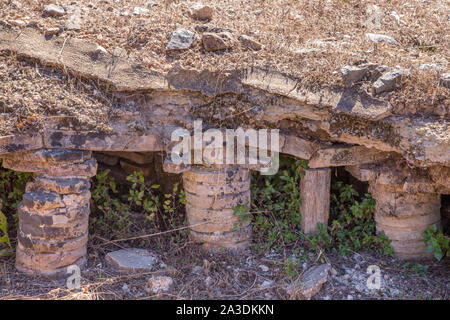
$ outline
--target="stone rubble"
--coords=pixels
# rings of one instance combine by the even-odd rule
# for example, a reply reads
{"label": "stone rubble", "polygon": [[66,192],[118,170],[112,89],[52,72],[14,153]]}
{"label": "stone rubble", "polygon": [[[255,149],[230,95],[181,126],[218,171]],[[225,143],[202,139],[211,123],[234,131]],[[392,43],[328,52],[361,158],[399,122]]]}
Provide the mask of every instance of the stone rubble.
{"label": "stone rubble", "polygon": [[65,14],[65,10],[62,8],[58,6],[51,4],[49,5],[45,5],[43,9],[44,14],[50,16],[59,17],[64,15]]}
{"label": "stone rubble", "polygon": [[239,38],[239,40],[241,43],[243,47],[248,48],[252,50],[257,51],[262,49],[262,44],[255,40],[253,37],[245,35],[241,35]]}
{"label": "stone rubble", "polygon": [[440,85],[447,88],[450,88],[450,73],[445,73],[441,75],[440,80]]}
{"label": "stone rubble", "polygon": [[353,66],[344,66],[341,70],[341,74],[344,81],[347,86],[351,86],[354,82],[357,82],[363,79],[369,70],[367,67]]}
{"label": "stone rubble", "polygon": [[174,280],[170,277],[166,276],[156,276],[148,279],[148,281],[147,285],[145,289],[147,293],[152,294],[150,293],[157,294],[163,292],[167,292],[172,285]]}
{"label": "stone rubble", "polygon": [[300,297],[304,297],[309,300],[316,294],[320,291],[324,283],[326,283],[328,279],[328,275],[330,271],[331,267],[329,264],[323,264],[318,266],[315,266],[309,269],[302,275],[301,279],[298,279],[291,284],[287,288],[287,292],[292,300],[298,299]]}
{"label": "stone rubble", "polygon": [[233,37],[231,33],[227,32],[214,33],[210,32],[205,32],[202,36],[202,43],[205,50],[209,52],[223,50],[232,48],[235,42]]}
{"label": "stone rubble", "polygon": [[375,43],[387,43],[393,45],[399,45],[397,41],[393,38],[389,36],[381,34],[367,33],[365,35],[365,39]]}
{"label": "stone rubble", "polygon": [[166,48],[166,50],[171,51],[181,50],[185,50],[191,47],[195,39],[195,35],[193,32],[186,29],[178,29],[171,33],[171,35],[170,40]]}
{"label": "stone rubble", "polygon": [[189,8],[189,13],[192,18],[198,20],[211,20],[214,12],[214,10],[211,6],[200,4],[202,3],[196,3]]}
{"label": "stone rubble", "polygon": [[75,4],[76,5],[71,5],[67,7],[68,16],[66,21],[65,28],[70,31],[77,31],[81,29],[82,24],[81,9]]}
{"label": "stone rubble", "polygon": [[403,75],[404,76],[405,76],[409,74],[409,70],[394,70],[385,73],[373,84],[374,90],[376,94],[378,94],[394,90],[396,86],[400,81]]}

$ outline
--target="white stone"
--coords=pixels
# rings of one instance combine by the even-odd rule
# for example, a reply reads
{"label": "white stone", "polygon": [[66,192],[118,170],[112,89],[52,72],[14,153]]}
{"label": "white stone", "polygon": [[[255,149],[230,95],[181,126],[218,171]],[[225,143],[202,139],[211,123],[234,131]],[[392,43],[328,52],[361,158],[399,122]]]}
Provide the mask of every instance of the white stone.
{"label": "white stone", "polygon": [[365,36],[366,40],[368,40],[377,43],[387,43],[393,45],[398,45],[398,42],[393,38],[389,36],[380,34],[366,33]]}
{"label": "white stone", "polygon": [[65,10],[62,8],[52,4],[48,5],[45,5],[43,9],[45,14],[53,16],[61,16],[65,14]]}
{"label": "white stone", "polygon": [[133,14],[136,15],[146,14],[150,12],[150,10],[145,8],[139,7],[134,7]]}
{"label": "white stone", "polygon": [[450,88],[450,73],[444,73],[446,74],[442,74],[440,80],[440,85],[447,88]]}
{"label": "white stone", "polygon": [[259,268],[264,272],[268,272],[269,271],[269,267],[268,267],[265,265],[259,265]]}
{"label": "white stone", "polygon": [[149,279],[148,280],[147,287],[144,289],[149,293],[151,292],[156,293],[167,292],[172,284],[173,284],[173,280],[171,277],[163,276],[156,276]]}

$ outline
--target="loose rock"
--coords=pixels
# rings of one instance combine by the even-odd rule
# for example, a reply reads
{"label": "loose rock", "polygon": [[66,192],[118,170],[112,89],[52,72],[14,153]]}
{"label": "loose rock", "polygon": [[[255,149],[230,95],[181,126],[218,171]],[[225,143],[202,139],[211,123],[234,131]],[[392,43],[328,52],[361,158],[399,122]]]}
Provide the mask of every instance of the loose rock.
{"label": "loose rock", "polygon": [[195,3],[189,10],[190,16],[195,19],[200,20],[211,20],[213,15],[213,8],[207,5],[199,4],[201,3]]}
{"label": "loose rock", "polygon": [[7,21],[13,26],[19,27],[23,27],[27,25],[28,24],[24,21],[19,19],[15,20],[11,20]]}
{"label": "loose rock", "polygon": [[214,33],[205,32],[203,35],[202,40],[203,45],[206,51],[214,51],[223,50],[227,49],[232,48],[234,40],[232,35],[228,32]]}
{"label": "loose rock", "polygon": [[243,47],[245,47],[255,51],[261,50],[262,48],[262,44],[255,40],[253,37],[245,35],[241,35],[239,38],[240,41]]}
{"label": "loose rock", "polygon": [[450,73],[444,73],[446,74],[442,74],[440,80],[440,85],[447,88],[450,88]]}
{"label": "loose rock", "polygon": [[177,29],[172,33],[171,38],[166,48],[166,50],[170,51],[173,50],[184,50],[190,48],[195,38],[195,34],[192,32],[186,29]]}
{"label": "loose rock", "polygon": [[59,33],[60,32],[60,28],[56,27],[52,27],[54,28],[49,28],[45,30],[45,35],[55,35]]}
{"label": "loose rock", "polygon": [[81,11],[79,7],[75,5],[73,5],[68,7],[68,17],[65,26],[67,30],[72,30],[77,31],[81,29],[82,22],[81,15]]}
{"label": "loose rock", "polygon": [[268,272],[269,271],[269,267],[268,267],[265,265],[259,265],[259,268],[264,272]]}
{"label": "loose rock", "polygon": [[374,89],[376,94],[379,94],[383,92],[392,91],[399,82],[400,81],[402,76],[407,74],[408,72],[407,71],[399,70],[393,70],[382,75],[374,84]]}
{"label": "loose rock", "polygon": [[106,255],[106,261],[112,265],[115,268],[121,271],[135,272],[138,271],[147,271],[152,270],[158,259],[154,255],[143,249],[131,248],[127,249],[122,249],[117,251],[111,252]]}
{"label": "loose rock", "polygon": [[173,284],[173,280],[171,277],[163,276],[156,276],[158,277],[153,277],[149,279],[148,280],[147,287],[145,288],[146,292],[150,293],[154,293],[167,292],[172,284]]}
{"label": "loose rock", "polygon": [[366,74],[369,70],[370,69],[362,67],[354,66],[344,66],[341,70],[342,77],[347,86],[348,86],[363,79]]}
{"label": "loose rock", "polygon": [[311,297],[318,293],[325,282],[327,281],[329,272],[332,267],[328,264],[321,264],[323,265],[313,267],[306,271],[303,275],[302,281],[296,281],[289,286],[287,292],[290,296],[291,299],[296,299],[299,295],[303,296],[307,299],[311,299]]}
{"label": "loose rock", "polygon": [[393,38],[392,37],[380,34],[366,33],[365,36],[366,40],[368,40],[377,43],[387,43],[393,45],[398,45],[398,42]]}
{"label": "loose rock", "polygon": [[134,7],[133,14],[136,15],[146,14],[149,13],[150,10],[145,8],[138,7]]}
{"label": "loose rock", "polygon": [[49,5],[45,5],[43,10],[45,15],[47,15],[57,17],[62,16],[65,14],[65,10],[62,8],[58,6],[51,4]]}

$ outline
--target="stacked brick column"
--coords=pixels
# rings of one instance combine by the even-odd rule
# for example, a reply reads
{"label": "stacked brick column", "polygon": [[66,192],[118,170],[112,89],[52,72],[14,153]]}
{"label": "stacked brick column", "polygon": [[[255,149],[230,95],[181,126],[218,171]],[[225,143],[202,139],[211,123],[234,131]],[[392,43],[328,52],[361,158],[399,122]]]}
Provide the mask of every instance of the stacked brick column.
{"label": "stacked brick column", "polygon": [[228,168],[206,167],[198,167],[191,168],[191,170],[183,173],[183,181],[186,194],[186,210],[187,218],[191,231],[191,239],[197,242],[201,242],[206,249],[215,249],[226,248],[234,250],[244,249],[249,246],[251,237],[251,228],[249,220],[243,221],[239,217],[234,215],[233,209],[239,205],[250,205],[250,189],[249,170],[245,168],[233,167]]}
{"label": "stacked brick column", "polygon": [[4,166],[18,171],[35,172],[35,180],[26,186],[26,192],[18,208],[19,221],[18,242],[16,252],[16,269],[31,275],[41,275],[54,278],[65,277],[68,266],[75,264],[81,267],[86,263],[86,248],[88,237],[88,221],[90,210],[89,204],[90,198],[90,187],[89,178],[96,174],[97,165],[95,159],[91,158],[91,153],[86,151],[64,150],[41,150],[36,152],[9,156],[3,162]]}
{"label": "stacked brick column", "polygon": [[388,185],[377,183],[372,183],[369,190],[376,201],[375,216],[377,231],[382,232],[390,239],[394,252],[397,257],[405,259],[428,258],[433,254],[425,252],[426,246],[424,242],[423,232],[430,226],[434,224],[440,227],[441,218],[440,211],[440,194],[434,193],[417,193],[403,192],[403,185]]}

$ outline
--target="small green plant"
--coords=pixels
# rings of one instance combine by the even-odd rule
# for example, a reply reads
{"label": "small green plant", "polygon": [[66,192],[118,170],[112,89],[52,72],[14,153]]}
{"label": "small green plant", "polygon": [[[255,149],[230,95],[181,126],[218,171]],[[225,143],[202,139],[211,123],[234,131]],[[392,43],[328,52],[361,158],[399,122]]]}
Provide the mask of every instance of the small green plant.
{"label": "small green plant", "polygon": [[[94,204],[93,209],[94,213],[91,219],[91,226],[95,232],[106,235],[110,238],[125,238],[130,236],[134,236],[141,231],[144,227],[161,230],[169,230],[178,228],[184,224],[184,215],[179,214],[186,202],[184,191],[180,189],[178,183],[174,185],[172,194],[161,194],[159,185],[147,185],[142,172],[136,172],[128,176],[129,186],[117,186],[114,180],[109,174],[109,169],[97,174],[91,193]],[[184,241],[187,231],[181,231],[172,233],[172,240],[176,242]],[[137,225],[136,220],[132,218],[132,214],[141,213],[144,218],[144,224]]]}
{"label": "small green plant", "polygon": [[446,256],[450,256],[450,238],[444,235],[442,231],[438,229],[436,225],[431,225],[424,233],[424,240],[427,247],[426,252],[433,252],[435,258],[439,261]]}
{"label": "small green plant", "polygon": [[299,274],[298,269],[298,265],[300,261],[301,260],[297,259],[294,262],[293,260],[288,258],[289,259],[284,260],[282,268],[282,270],[288,277],[293,278],[298,277]]}
{"label": "small green plant", "polygon": [[2,204],[0,200],[0,244],[2,243],[6,245],[8,247],[2,249],[0,246],[0,257],[8,255],[10,253],[11,247],[10,241],[8,235],[8,226],[6,217],[1,210],[2,208]]}
{"label": "small green plant", "polygon": [[299,209],[301,202],[299,191],[300,178],[304,175],[304,171],[307,167],[307,162],[303,160],[297,160],[283,155],[280,159],[280,170],[277,175],[269,176],[263,176],[255,173],[252,177],[252,199],[251,208],[237,208],[234,212],[245,219],[253,218],[253,231],[254,243],[253,248],[260,252],[268,248],[279,250],[288,245],[293,245],[302,239],[303,235],[300,229],[300,214]]}
{"label": "small green plant", "polygon": [[411,264],[407,262],[400,267],[404,270],[403,273],[404,278],[407,278],[408,271],[419,275],[424,276],[426,275],[426,271],[428,270],[428,266],[424,265],[421,265],[417,263],[413,264]]}
{"label": "small green plant", "polygon": [[92,209],[94,213],[90,218],[91,225],[96,232],[104,235],[115,236],[119,238],[127,236],[132,223],[129,217],[131,213],[128,204],[123,202],[116,184],[113,178],[109,176],[109,171],[108,169],[97,174],[91,192],[94,205]]}
{"label": "small green plant", "polygon": [[0,244],[7,248],[0,249],[0,256],[9,255],[11,252],[11,247],[10,240],[8,236],[8,218],[12,224],[14,221],[17,227],[18,221],[17,208],[25,191],[25,186],[32,178],[32,173],[27,173],[17,172],[12,170],[1,168],[1,158],[0,161]]}
{"label": "small green plant", "polygon": [[333,184],[333,192],[331,196],[331,222],[328,227],[319,223],[317,235],[308,237],[313,247],[321,247],[327,250],[336,250],[342,255],[348,255],[352,250],[369,249],[377,249],[382,253],[386,255],[392,255],[392,250],[388,238],[382,233],[376,234],[375,222],[373,218],[373,213],[375,205],[375,201],[370,194],[366,194],[358,200],[359,195],[351,185],[347,185],[340,181]]}

